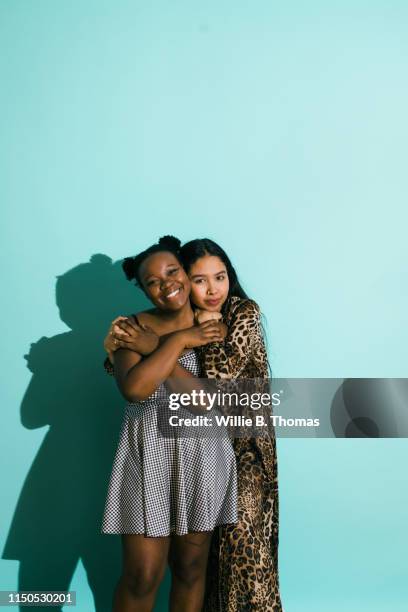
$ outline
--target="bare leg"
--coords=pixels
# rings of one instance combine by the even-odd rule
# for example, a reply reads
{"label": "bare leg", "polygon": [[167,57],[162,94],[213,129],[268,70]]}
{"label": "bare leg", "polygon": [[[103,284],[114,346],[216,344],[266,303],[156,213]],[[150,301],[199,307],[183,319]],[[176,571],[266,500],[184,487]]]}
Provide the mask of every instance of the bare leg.
{"label": "bare leg", "polygon": [[202,608],[205,588],[205,583],[206,569],[212,532],[194,532],[183,536],[173,536],[171,543],[169,555],[169,563],[172,575],[172,585],[170,595],[170,612],[200,612]]}
{"label": "bare leg", "polygon": [[158,588],[164,576],[170,541],[170,537],[147,537],[143,535],[129,534],[122,534],[123,554],[123,571],[115,591],[114,598],[113,612],[152,612]]}

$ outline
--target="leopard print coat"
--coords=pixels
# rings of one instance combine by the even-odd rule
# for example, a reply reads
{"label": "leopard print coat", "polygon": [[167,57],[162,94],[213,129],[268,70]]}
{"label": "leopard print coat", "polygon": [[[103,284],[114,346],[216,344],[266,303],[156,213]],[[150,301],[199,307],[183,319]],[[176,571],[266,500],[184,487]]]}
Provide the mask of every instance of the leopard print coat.
{"label": "leopard print coat", "polygon": [[[235,438],[233,443],[237,461],[238,481],[238,523],[217,527],[213,534],[208,562],[205,598],[203,612],[283,612],[279,589],[278,558],[279,505],[276,442],[273,430],[265,437]],[[259,307],[254,301],[233,297],[228,301],[223,319],[228,328],[228,334],[223,343],[213,343],[198,350],[205,377],[232,380],[238,378],[242,379],[269,378],[267,355],[262,332]]]}

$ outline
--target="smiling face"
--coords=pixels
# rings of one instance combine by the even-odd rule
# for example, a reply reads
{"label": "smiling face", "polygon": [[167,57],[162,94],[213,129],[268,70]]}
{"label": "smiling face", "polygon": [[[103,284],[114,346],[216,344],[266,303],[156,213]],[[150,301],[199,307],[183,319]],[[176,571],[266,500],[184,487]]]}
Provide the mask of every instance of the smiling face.
{"label": "smiling face", "polygon": [[161,310],[178,310],[186,304],[189,298],[191,285],[188,277],[177,258],[172,253],[165,251],[161,251],[148,256],[142,263],[139,268],[138,274],[140,281],[145,293],[155,306]]}
{"label": "smiling face", "polygon": [[229,287],[229,280],[225,264],[222,261],[218,256],[206,255],[199,258],[195,263],[191,265],[188,273],[191,283],[191,300],[197,307],[206,310],[220,312],[222,306],[228,297]]}

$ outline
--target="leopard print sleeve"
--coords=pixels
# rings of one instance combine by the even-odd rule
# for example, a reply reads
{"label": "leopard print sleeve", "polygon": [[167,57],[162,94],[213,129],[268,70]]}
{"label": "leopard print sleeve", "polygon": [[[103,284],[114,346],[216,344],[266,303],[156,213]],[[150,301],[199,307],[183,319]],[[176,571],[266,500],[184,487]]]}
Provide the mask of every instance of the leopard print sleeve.
{"label": "leopard print sleeve", "polygon": [[261,335],[262,335],[259,306],[252,300],[246,300],[236,299],[226,318],[226,323],[228,327],[228,334],[223,342],[212,343],[206,346],[203,352],[203,363],[206,376],[210,378],[227,379],[238,378],[252,358],[257,346],[262,342]]}

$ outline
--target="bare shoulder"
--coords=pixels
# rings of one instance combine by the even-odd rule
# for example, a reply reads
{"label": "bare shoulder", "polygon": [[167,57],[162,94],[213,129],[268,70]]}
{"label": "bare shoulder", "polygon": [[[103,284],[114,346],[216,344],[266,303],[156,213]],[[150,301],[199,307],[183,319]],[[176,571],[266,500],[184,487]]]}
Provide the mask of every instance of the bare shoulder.
{"label": "bare shoulder", "polygon": [[162,321],[158,309],[154,308],[136,313],[134,314],[141,325],[147,325],[156,332],[160,334],[160,331],[162,327]]}
{"label": "bare shoulder", "polygon": [[138,318],[141,323],[146,324],[155,320],[157,320],[157,309],[154,308],[147,310],[136,313],[133,314]]}

